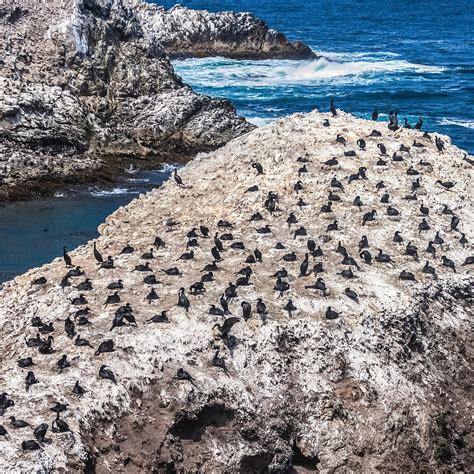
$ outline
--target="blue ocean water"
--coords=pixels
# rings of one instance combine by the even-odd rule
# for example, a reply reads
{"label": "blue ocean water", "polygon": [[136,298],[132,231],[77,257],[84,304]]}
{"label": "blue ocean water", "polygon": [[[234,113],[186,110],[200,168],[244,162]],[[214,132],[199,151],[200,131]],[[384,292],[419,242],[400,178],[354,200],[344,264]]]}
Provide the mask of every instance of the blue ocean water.
{"label": "blue ocean water", "polygon": [[[356,115],[367,117],[376,105],[380,111],[398,110],[400,119],[407,117],[414,125],[419,115],[424,117],[426,130],[434,130],[450,135],[455,144],[474,154],[474,36],[472,32],[474,21],[474,4],[472,0],[395,0],[308,0],[303,2],[299,0],[182,0],[180,4],[191,8],[215,11],[230,10],[249,11],[264,19],[270,26],[284,32],[290,39],[303,41],[324,58],[314,61],[236,61],[219,58],[175,61],[175,68],[185,81],[201,92],[214,96],[229,97],[235,104],[239,112],[258,125],[291,113],[311,110],[316,107],[327,111],[330,96],[334,98],[337,106]],[[169,8],[177,2],[167,0],[154,2]]]}
{"label": "blue ocean water", "polygon": [[[281,116],[315,108],[327,109],[330,97],[334,97],[338,107],[360,116],[367,116],[376,105],[380,111],[399,110],[401,118],[408,117],[413,124],[419,115],[424,116],[426,129],[449,134],[457,145],[474,154],[474,49],[472,0],[449,1],[445,0],[388,0],[381,2],[374,0],[315,0],[303,2],[294,0],[183,0],[182,4],[191,8],[203,8],[213,11],[229,10],[250,11],[267,21],[269,25],[282,31],[291,39],[304,41],[324,58],[313,61],[235,61],[221,58],[175,61],[176,71],[197,90],[210,95],[231,98],[239,112],[258,125],[266,124]],[[75,189],[53,198],[0,205],[0,282],[59,256],[63,245],[73,248],[97,236],[97,226],[112,212],[146,190],[161,183],[169,175],[169,170],[134,175],[130,180],[111,190],[88,188]],[[177,2],[167,0],[159,3],[169,8]]]}

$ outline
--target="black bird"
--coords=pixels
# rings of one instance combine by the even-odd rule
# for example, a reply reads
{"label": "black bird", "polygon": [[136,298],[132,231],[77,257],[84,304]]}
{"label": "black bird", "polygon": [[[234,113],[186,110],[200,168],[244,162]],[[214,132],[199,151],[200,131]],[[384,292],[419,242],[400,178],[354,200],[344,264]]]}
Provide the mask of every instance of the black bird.
{"label": "black bird", "polygon": [[326,229],[328,232],[331,231],[337,231],[339,229],[338,225],[338,221],[336,220],[334,220],[334,222],[328,225]]}
{"label": "black bird", "polygon": [[359,147],[360,150],[365,151],[366,149],[366,141],[363,139],[361,138],[356,141],[358,142],[356,142]]}
{"label": "black bird", "polygon": [[360,196],[356,196],[356,197],[353,202],[353,205],[359,208],[359,209],[361,208],[363,204],[361,200]]}
{"label": "black bird", "polygon": [[0,425],[0,436],[5,436],[9,433],[8,432],[4,427],[3,425]]}
{"label": "black bird", "polygon": [[93,253],[96,260],[100,264],[104,262],[103,258],[101,254],[97,249],[96,244],[96,242],[94,242],[93,245]]}
{"label": "black bird", "polygon": [[465,266],[474,264],[474,256],[468,256],[462,264],[461,266]]}
{"label": "black bird", "polygon": [[263,322],[265,323],[267,318],[267,308],[265,303],[263,302],[262,298],[258,298],[257,301],[256,309]]}
{"label": "black bird", "polygon": [[188,381],[194,384],[194,382],[193,377],[190,375],[191,374],[182,368],[181,368],[177,370],[177,373],[175,378],[178,380],[184,381]]}
{"label": "black bird", "polygon": [[358,297],[357,293],[353,290],[349,288],[346,288],[344,293],[345,293],[346,296],[353,300],[357,303],[359,303]]}
{"label": "black bird", "polygon": [[178,260],[182,260],[187,261],[194,259],[194,252],[192,249],[190,252],[186,252],[181,255]]}
{"label": "black bird", "polygon": [[99,370],[99,377],[103,379],[107,379],[110,380],[115,384],[117,384],[117,382],[114,374],[111,369],[107,366],[102,364]]}
{"label": "black bird", "polygon": [[325,119],[323,122],[323,126],[325,127],[329,127],[330,125],[330,123],[328,119]]}
{"label": "black bird", "polygon": [[375,219],[375,215],[377,214],[376,210],[373,210],[368,212],[363,215],[362,223],[363,227],[367,222],[374,221]]}
{"label": "black bird", "polygon": [[331,98],[330,105],[330,111],[333,117],[336,117],[337,115],[336,107],[335,107],[333,98]]}
{"label": "black bird", "polygon": [[385,145],[383,143],[379,143],[378,145],[377,143],[377,149],[378,147],[382,155],[387,155],[387,151]]}
{"label": "black bird", "polygon": [[359,254],[362,259],[363,259],[366,264],[371,265],[372,260],[372,256],[369,251],[365,250]]}
{"label": "black bird", "polygon": [[60,287],[64,290],[64,288],[71,286],[71,283],[69,281],[69,277],[65,276],[67,277],[62,278],[62,279],[60,283]]}
{"label": "black bird", "polygon": [[54,352],[54,351],[52,347],[52,343],[54,339],[52,336],[49,336],[47,340],[42,342],[42,343],[38,348],[38,352],[42,354],[50,354]]}
{"label": "black bird", "polygon": [[460,236],[459,243],[464,247],[468,242],[468,240],[466,238],[464,233],[461,233],[461,238]]}
{"label": "black bird", "polygon": [[263,168],[261,164],[257,162],[253,162],[251,166],[256,170],[257,174],[257,176],[263,174],[264,174]]}
{"label": "black bird", "polygon": [[457,230],[458,224],[459,226],[460,219],[456,216],[453,215],[451,219],[450,226],[451,230]]}
{"label": "black bird", "polygon": [[296,217],[293,212],[291,212],[288,217],[287,220],[288,225],[290,228],[292,224],[294,224],[298,223],[298,221]]}
{"label": "black bird", "polygon": [[147,300],[150,305],[152,301],[159,299],[159,297],[155,289],[153,287],[150,292],[146,297],[146,301]]}
{"label": "black bird", "polygon": [[261,263],[262,261],[262,254],[260,250],[256,248],[254,251],[254,254],[256,261]]}
{"label": "black bird", "polygon": [[303,199],[301,198],[300,197],[296,205],[301,209],[302,208],[306,206],[307,206],[307,205]]}
{"label": "black bird", "polygon": [[165,243],[158,235],[156,238],[155,236],[154,244],[155,248],[159,249],[160,247],[164,248],[166,244]]}
{"label": "black bird", "polygon": [[442,256],[442,265],[452,269],[455,272],[453,273],[457,273],[456,271],[455,264],[453,261],[445,256]]}
{"label": "black bird", "polygon": [[333,177],[330,182],[330,186],[342,190],[340,191],[344,191],[344,189],[342,183],[334,177]]}
{"label": "black bird", "polygon": [[443,245],[445,241],[444,240],[439,234],[439,231],[437,231],[434,240],[434,244],[439,245]]}
{"label": "black bird", "polygon": [[346,143],[346,139],[340,134],[337,134],[336,141],[337,142],[343,144],[345,147]]}
{"label": "black bird", "polygon": [[213,326],[213,329],[217,328],[222,339],[227,339],[231,330],[234,325],[240,321],[240,318],[236,317],[231,317],[225,319],[222,325],[221,325],[217,323]]}
{"label": "black bird", "polygon": [[33,361],[31,357],[28,357],[24,358],[20,358],[18,361],[18,366],[21,368],[26,368],[30,367],[34,365]]}
{"label": "black bird", "polygon": [[72,339],[76,334],[76,326],[69,316],[64,320],[64,330],[69,338],[70,339]]}
{"label": "black bird", "polygon": [[366,235],[363,235],[358,245],[360,251],[361,250],[365,248],[368,248],[369,246],[368,240]]}
{"label": "black bird", "polygon": [[22,440],[21,446],[22,450],[27,451],[31,451],[38,450],[42,449],[40,445],[34,440],[24,440],[23,442]]}
{"label": "black bird", "polygon": [[56,401],[54,405],[50,410],[51,411],[57,414],[67,411],[69,404],[64,404]]}
{"label": "black bird", "polygon": [[301,175],[307,173],[308,171],[306,165],[303,165],[303,166],[299,168],[298,172],[298,176],[301,177]]}
{"label": "black bird", "polygon": [[199,229],[201,233],[202,237],[207,238],[209,237],[209,232],[210,232],[209,228],[203,225],[201,225]]}
{"label": "black bird", "polygon": [[87,392],[79,383],[77,380],[73,388],[72,393],[79,397],[80,397],[86,393]]}
{"label": "black bird", "polygon": [[298,180],[295,184],[293,188],[296,193],[297,193],[303,189],[303,185],[301,181]]}
{"label": "black bird", "polygon": [[316,242],[313,240],[311,239],[307,241],[307,248],[311,253],[315,251],[316,247]]}
{"label": "black bird", "polygon": [[103,353],[114,352],[115,348],[113,340],[109,339],[104,341],[100,343],[94,355],[96,356]]}
{"label": "black bird", "polygon": [[76,288],[79,291],[91,291],[93,288],[91,280],[88,278],[85,279],[85,280],[77,285]]}
{"label": "black bird", "polygon": [[417,282],[417,281],[413,273],[409,272],[405,270],[401,270],[403,271],[399,274],[399,279],[401,280],[408,281],[412,281]]}
{"label": "black bird", "polygon": [[410,124],[409,123],[407,118],[405,118],[404,121],[404,128],[409,129],[411,129],[412,128]]}
{"label": "black bird", "polygon": [[217,250],[220,252],[224,251],[224,248],[222,243],[218,236],[218,233],[215,233],[214,240],[214,244]]}
{"label": "black bird", "polygon": [[326,319],[331,320],[337,319],[342,313],[343,312],[337,312],[332,309],[331,306],[328,306],[326,310],[325,315]]}
{"label": "black bird", "polygon": [[70,256],[68,255],[67,251],[67,247],[64,246],[63,249],[63,259],[65,263],[67,268],[71,267],[72,265],[72,260]]}
{"label": "black bird", "polygon": [[39,381],[35,376],[35,375],[33,371],[28,371],[27,375],[25,378],[25,382],[27,391],[28,391],[30,386],[40,382]]}
{"label": "black bird", "polygon": [[322,262],[318,262],[313,268],[313,271],[315,275],[319,274],[320,273],[324,273],[323,263]]}
{"label": "black bird", "polygon": [[112,257],[110,256],[108,256],[104,262],[100,264],[100,268],[103,269],[110,269],[114,268],[114,261]]}
{"label": "black bird", "polygon": [[179,186],[183,185],[183,181],[181,177],[178,174],[176,168],[174,171],[174,179],[175,181],[178,185]]}
{"label": "black bird", "polygon": [[396,243],[400,243],[403,242],[404,239],[403,238],[400,234],[400,231],[396,231],[392,240],[392,241]]}
{"label": "black bird", "polygon": [[21,429],[32,426],[27,422],[23,420],[17,419],[16,420],[15,416],[10,416],[9,418],[11,426],[16,429]]}
{"label": "black bird", "polygon": [[425,206],[424,205],[422,201],[420,208],[420,211],[421,215],[426,216],[430,215],[429,214],[429,208]]}
{"label": "black bird", "polygon": [[293,252],[285,254],[285,255],[280,259],[288,262],[292,262],[297,260],[297,257],[295,252],[293,250]]}
{"label": "black bird", "polygon": [[300,236],[305,236],[307,235],[307,231],[306,231],[305,227],[301,226],[299,228],[295,230],[293,234],[294,238],[295,239]]}
{"label": "black bird", "polygon": [[436,279],[437,279],[437,275],[435,269],[431,266],[429,265],[429,261],[426,261],[426,262],[422,270],[424,272],[422,273],[430,274]]}
{"label": "black bird", "polygon": [[126,254],[130,254],[134,252],[135,251],[134,247],[133,247],[128,244],[121,250],[121,251],[119,255]]}
{"label": "black bird", "polygon": [[149,251],[142,254],[141,258],[146,260],[150,260],[154,258],[153,251],[153,249],[150,249]]}
{"label": "black bird", "polygon": [[426,250],[426,252],[435,256],[436,252],[436,248],[433,245],[433,241],[430,241]]}
{"label": "black bird", "polygon": [[35,437],[38,442],[45,442],[45,438],[49,425],[46,423],[42,423],[36,427],[33,432],[33,436]]}
{"label": "black bird", "polygon": [[384,254],[382,250],[380,249],[378,249],[378,254],[375,258],[376,261],[382,263],[388,263],[393,264],[393,260],[391,258],[388,254]]}
{"label": "black bird", "polygon": [[250,319],[252,310],[251,306],[248,302],[244,301],[242,301],[241,304],[243,316],[243,319],[246,321]]}
{"label": "black bird", "polygon": [[376,185],[376,190],[378,191],[382,189],[386,188],[384,181],[379,181]]}
{"label": "black bird", "polygon": [[369,137],[381,137],[382,135],[383,134],[379,131],[374,129],[370,134]]}
{"label": "black bird", "polygon": [[[181,273],[177,267],[172,267],[168,269],[163,269],[161,270],[169,276],[180,276],[181,274]],[[151,272],[151,269],[150,270]]]}
{"label": "black bird", "polygon": [[42,276],[42,277],[37,278],[32,281],[31,284],[32,285],[42,285],[47,283],[47,279],[46,278]]}
{"label": "black bird", "polygon": [[58,367],[60,375],[64,370],[70,367],[70,364],[67,359],[67,355],[64,355],[57,361],[56,366]]}
{"label": "black bird", "polygon": [[356,152],[354,150],[344,151],[344,156],[348,157],[352,157],[357,156]]}
{"label": "black bird", "polygon": [[107,287],[107,289],[112,290],[117,290],[125,288],[121,279],[119,279],[115,282],[111,282]]}
{"label": "black bird", "polygon": [[379,115],[377,109],[376,107],[372,113],[371,117],[373,121],[377,121]]}
{"label": "black bird", "polygon": [[417,130],[421,130],[423,124],[423,120],[422,117],[419,117],[417,123],[415,125],[415,129]]}
{"label": "black bird", "polygon": [[305,286],[305,289],[311,289],[321,291],[324,297],[326,295],[327,287],[323,279],[321,278],[317,278],[316,282],[312,285]]}
{"label": "black bird", "polygon": [[332,209],[332,201],[330,201],[326,204],[323,204],[320,211],[322,213],[329,213],[333,212]]}
{"label": "black bird", "polygon": [[424,217],[418,227],[420,235],[422,231],[426,231],[430,229],[430,227],[428,223]]}
{"label": "black bird", "polygon": [[190,303],[190,302],[186,295],[185,294],[185,289],[181,287],[178,293],[178,301],[177,306],[180,307],[184,308],[186,311],[187,312],[189,311]]}
{"label": "black bird", "polygon": [[236,293],[237,286],[235,285],[231,282],[229,282],[229,284],[227,288],[225,289],[224,294],[227,300],[238,297],[237,296],[237,291]]}
{"label": "black bird", "polygon": [[147,323],[153,322],[154,323],[168,323],[169,321],[169,319],[167,315],[167,311],[163,310],[160,314],[156,315],[155,315],[151,318],[147,320]]}
{"label": "black bird", "polygon": [[341,200],[340,196],[332,192],[334,191],[330,190],[329,192],[328,199],[330,201],[339,201]]}
{"label": "black bird", "polygon": [[409,241],[406,247],[405,251],[405,255],[412,256],[417,262],[418,260],[418,254],[417,247],[414,245],[412,245],[411,241]]}
{"label": "black bird", "polygon": [[289,299],[287,303],[283,309],[288,312],[288,316],[291,318],[292,317],[292,313],[293,311],[297,311],[297,308],[293,303],[291,299]]}
{"label": "black bird", "polygon": [[80,337],[80,334],[78,334],[76,338],[74,343],[75,345],[80,347],[84,347],[89,346],[87,347],[92,347],[90,343],[87,339],[83,338]]}
{"label": "black bird", "polygon": [[437,149],[439,153],[444,153],[445,147],[444,141],[438,137],[436,135],[435,140],[435,144]]}
{"label": "black bird", "polygon": [[303,261],[300,266],[300,270],[299,277],[306,276],[307,276],[307,272],[309,264],[309,260],[308,259],[309,255],[307,252]]}
{"label": "black bird", "polygon": [[121,299],[117,291],[115,291],[112,295],[108,295],[104,304],[105,308],[106,307],[110,304],[116,304],[120,303]]}
{"label": "black bird", "polygon": [[290,288],[290,284],[278,278],[273,289],[276,291],[277,291],[281,294],[278,296],[282,297],[285,291],[288,291]]}
{"label": "black bird", "polygon": [[265,226],[261,228],[255,229],[257,233],[262,234],[268,234],[272,232],[269,226],[270,225],[265,225]]}
{"label": "black bird", "polygon": [[70,429],[68,425],[65,421],[60,419],[58,414],[58,417],[53,421],[52,426],[52,431],[56,433],[61,433],[70,432]]}

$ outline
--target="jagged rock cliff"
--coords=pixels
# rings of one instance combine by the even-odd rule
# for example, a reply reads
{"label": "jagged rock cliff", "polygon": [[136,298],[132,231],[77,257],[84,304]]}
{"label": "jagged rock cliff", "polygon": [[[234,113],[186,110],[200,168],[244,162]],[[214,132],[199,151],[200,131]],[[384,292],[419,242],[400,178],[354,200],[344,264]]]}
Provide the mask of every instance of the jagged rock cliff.
{"label": "jagged rock cliff", "polygon": [[260,19],[249,13],[241,13],[227,12],[213,13],[203,10],[192,10],[178,5],[168,10],[159,6],[142,4],[139,10],[147,29],[155,33],[169,56],[177,58],[219,56],[240,59],[311,59],[317,57],[308,46],[300,42],[291,43],[281,32],[271,29]]}
{"label": "jagged rock cliff", "polygon": [[[113,259],[113,269],[96,262],[91,242],[68,254],[83,274],[64,278],[68,270],[62,258],[7,283],[0,293],[0,394],[1,424],[8,433],[0,436],[0,470],[10,472],[59,470],[97,472],[418,472],[469,472],[472,441],[470,385],[472,361],[473,170],[463,153],[444,136],[445,152],[438,154],[433,140],[414,130],[389,131],[385,125],[361,120],[341,112],[335,118],[317,113],[296,115],[236,139],[216,152],[200,155],[180,172],[182,185],[171,178],[166,184],[113,213],[100,228],[97,250]],[[47,422],[46,443],[39,434],[39,451],[22,451],[22,441],[34,441],[33,428]],[[53,403],[69,404],[59,417],[67,426],[54,424]],[[190,308],[178,307],[178,288],[183,288]],[[114,373],[116,384],[98,373],[104,364]],[[112,340],[114,351],[94,355],[106,340]],[[124,285],[116,297],[108,285],[121,279]],[[29,423],[30,427],[14,428],[9,417]],[[18,361],[30,356],[34,365],[20,369]],[[223,293],[230,313],[220,317],[222,299]],[[76,382],[86,391],[79,397],[73,393]],[[243,314],[243,301],[251,304],[251,314]],[[239,270],[250,267],[248,282]],[[210,238],[204,238],[200,226],[208,227]],[[266,306],[266,312],[255,303],[259,297]],[[69,366],[58,368],[64,354]],[[295,309],[290,313],[285,309],[290,299]],[[179,275],[163,271],[176,266]],[[214,260],[218,268],[203,269]],[[364,151],[355,143],[364,138]]]}

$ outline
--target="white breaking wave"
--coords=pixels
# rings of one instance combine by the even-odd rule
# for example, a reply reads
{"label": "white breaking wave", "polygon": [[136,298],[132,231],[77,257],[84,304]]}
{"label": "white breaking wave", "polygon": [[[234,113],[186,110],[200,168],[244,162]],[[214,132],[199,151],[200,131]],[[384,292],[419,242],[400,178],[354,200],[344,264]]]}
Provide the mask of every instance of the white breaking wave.
{"label": "white breaking wave", "polygon": [[293,84],[311,84],[323,81],[354,81],[355,76],[362,81],[379,75],[381,80],[386,75],[403,73],[430,74],[442,73],[446,68],[413,63],[400,59],[393,59],[394,55],[386,52],[382,57],[367,53],[326,53],[332,60],[322,57],[312,61],[269,60],[263,61],[238,61],[220,58],[191,59],[176,61],[175,65],[177,72],[183,76],[189,83],[195,86],[224,88],[222,87],[250,87],[255,88],[281,85],[285,86]]}
{"label": "white breaking wave", "polygon": [[132,194],[137,192],[138,191],[128,188],[112,188],[114,189],[106,190],[90,190],[90,195],[96,197],[102,197],[112,195],[119,195]]}
{"label": "white breaking wave", "polygon": [[176,164],[170,164],[164,163],[159,170],[159,172],[166,173],[171,173],[175,170],[180,168],[180,166]]}
{"label": "white breaking wave", "polygon": [[461,127],[470,129],[474,129],[474,120],[466,120],[456,119],[444,118],[437,122],[441,125],[453,125]]}

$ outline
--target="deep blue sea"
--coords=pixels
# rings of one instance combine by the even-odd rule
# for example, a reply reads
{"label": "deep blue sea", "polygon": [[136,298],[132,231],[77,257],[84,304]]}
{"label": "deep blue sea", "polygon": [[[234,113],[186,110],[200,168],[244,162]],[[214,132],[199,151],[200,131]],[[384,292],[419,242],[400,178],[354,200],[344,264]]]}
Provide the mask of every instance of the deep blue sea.
{"label": "deep blue sea", "polygon": [[[324,58],[313,61],[237,61],[218,58],[179,61],[175,62],[176,71],[197,90],[210,95],[229,97],[235,104],[239,112],[258,125],[264,124],[278,117],[300,111],[309,111],[316,107],[327,111],[330,97],[334,97],[337,107],[366,118],[376,105],[380,111],[398,110],[400,119],[407,117],[413,125],[420,115],[425,119],[425,128],[450,135],[458,146],[474,154],[474,0],[257,0],[182,0],[181,5],[197,9],[250,11],[265,20],[269,26],[278,29],[294,40],[302,40]],[[177,1],[154,2],[169,8]]]}
{"label": "deep blue sea", "polygon": [[[398,109],[400,119],[407,117],[413,124],[420,114],[425,120],[425,128],[450,135],[458,146],[474,154],[474,69],[473,0],[385,0],[314,0],[305,2],[293,0],[184,0],[182,4],[191,8],[204,8],[212,11],[227,10],[250,11],[261,17],[272,27],[283,31],[291,39],[304,41],[323,58],[313,61],[237,61],[218,58],[175,61],[176,71],[196,90],[210,95],[231,98],[239,112],[257,125],[266,124],[281,116],[314,108],[327,109],[330,97],[334,97],[337,106],[358,116],[367,116],[376,105],[381,113]],[[159,184],[169,175],[169,171],[135,174],[111,191],[87,187],[69,191],[54,198],[0,205],[0,283],[30,268],[47,262],[60,254],[63,245],[73,248],[97,236],[97,226],[118,207],[126,204],[139,193]],[[177,1],[155,2],[171,8]]]}

